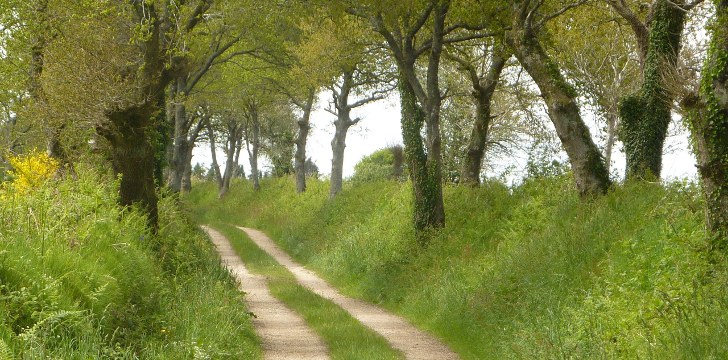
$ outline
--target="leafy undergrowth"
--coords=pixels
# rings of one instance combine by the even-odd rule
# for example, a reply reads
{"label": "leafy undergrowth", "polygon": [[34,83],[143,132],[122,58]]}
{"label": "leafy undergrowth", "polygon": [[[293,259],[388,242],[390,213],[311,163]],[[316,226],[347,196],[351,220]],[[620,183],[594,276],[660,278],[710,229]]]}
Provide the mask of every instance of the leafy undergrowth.
{"label": "leafy undergrowth", "polygon": [[465,359],[530,358],[728,358],[728,285],[723,267],[709,265],[701,254],[706,242],[699,189],[689,184],[633,184],[614,190],[604,197],[585,201],[579,200],[566,177],[527,181],[513,190],[497,183],[487,183],[480,188],[446,187],[447,227],[431,236],[429,247],[419,248],[410,224],[410,186],[393,182],[367,183],[348,188],[333,201],[327,201],[327,182],[310,181],[307,193],[297,195],[291,179],[265,180],[260,193],[254,193],[248,183],[237,183],[224,200],[217,201],[213,184],[199,184],[188,199],[198,221],[239,224],[263,229],[301,262],[314,269],[346,293],[379,303],[405,316],[444,339]]}
{"label": "leafy undergrowth", "polygon": [[260,358],[259,346],[241,296],[229,274],[220,266],[219,260],[208,241],[188,220],[171,198],[163,198],[160,203],[160,235],[152,238],[144,229],[145,219],[136,211],[121,211],[116,202],[118,183],[83,165],[78,165],[72,179],[51,180],[22,194],[10,191],[11,187],[0,190],[3,199],[0,205],[0,358],[47,359],[94,359],[98,358],[151,359]]}

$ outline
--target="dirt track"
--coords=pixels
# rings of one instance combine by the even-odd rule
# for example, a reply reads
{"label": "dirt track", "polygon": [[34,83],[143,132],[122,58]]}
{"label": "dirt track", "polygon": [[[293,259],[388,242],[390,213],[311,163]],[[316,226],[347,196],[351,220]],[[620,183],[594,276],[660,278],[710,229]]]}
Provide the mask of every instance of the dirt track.
{"label": "dirt track", "polygon": [[272,360],[295,359],[308,360],[329,359],[327,348],[321,339],[309,328],[301,317],[271,295],[268,289],[266,280],[261,276],[251,274],[245,267],[240,258],[233,250],[228,240],[220,233],[206,226],[202,226],[203,230],[209,235],[227,268],[240,283],[240,289],[246,293],[245,299],[249,309],[255,316],[253,323],[257,333],[261,337],[264,354],[264,358]]}
{"label": "dirt track", "polygon": [[401,351],[407,359],[435,359],[439,360],[450,359],[458,359],[459,357],[440,341],[428,334],[419,330],[402,318],[371,304],[344,296],[314,273],[297,263],[262,232],[254,229],[238,227],[243,231],[262,249],[293,273],[300,284],[321,296],[337,304],[365,325],[381,335],[390,343],[392,347]]}

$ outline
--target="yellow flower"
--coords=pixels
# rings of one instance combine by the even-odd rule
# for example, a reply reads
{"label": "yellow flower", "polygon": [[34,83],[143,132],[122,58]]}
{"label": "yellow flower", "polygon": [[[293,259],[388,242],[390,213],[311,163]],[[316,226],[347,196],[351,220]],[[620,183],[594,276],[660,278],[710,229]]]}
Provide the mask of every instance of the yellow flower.
{"label": "yellow flower", "polygon": [[8,188],[16,194],[25,194],[41,185],[55,174],[59,167],[58,161],[52,158],[45,153],[35,150],[29,154],[16,156],[12,155],[9,156],[9,161],[13,169],[9,173],[13,180]]}

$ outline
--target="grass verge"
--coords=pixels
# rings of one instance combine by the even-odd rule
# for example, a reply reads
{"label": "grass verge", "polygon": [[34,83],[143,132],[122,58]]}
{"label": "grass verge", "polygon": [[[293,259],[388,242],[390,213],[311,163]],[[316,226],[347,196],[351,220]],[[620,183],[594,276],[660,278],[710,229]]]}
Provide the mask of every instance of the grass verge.
{"label": "grass verge", "polygon": [[453,186],[444,187],[448,226],[432,235],[428,248],[418,248],[411,224],[411,187],[393,182],[365,183],[347,188],[334,200],[329,202],[327,182],[309,181],[307,193],[296,194],[292,179],[267,179],[261,192],[254,192],[248,183],[237,183],[225,199],[217,201],[213,184],[200,184],[189,198],[198,219],[236,224],[264,230],[299,262],[314,270],[346,294],[378,303],[410,319],[413,323],[440,336],[465,359],[541,358],[674,358],[695,359],[728,357],[728,310],[728,277],[723,265],[711,265],[704,256],[706,237],[699,189],[691,183],[651,184],[628,184],[596,199],[580,200],[568,177],[530,179],[514,189],[497,183],[487,183],[476,189]]}

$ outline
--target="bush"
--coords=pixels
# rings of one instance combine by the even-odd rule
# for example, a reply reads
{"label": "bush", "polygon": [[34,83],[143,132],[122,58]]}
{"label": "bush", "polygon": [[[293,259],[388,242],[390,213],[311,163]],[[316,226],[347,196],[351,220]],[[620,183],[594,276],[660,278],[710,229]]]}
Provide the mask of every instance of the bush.
{"label": "bush", "polygon": [[403,174],[403,155],[402,148],[398,146],[394,146],[375,151],[374,153],[364,157],[355,165],[354,174],[350,180],[355,184],[359,184],[367,182],[374,182],[383,180],[400,179]]}

